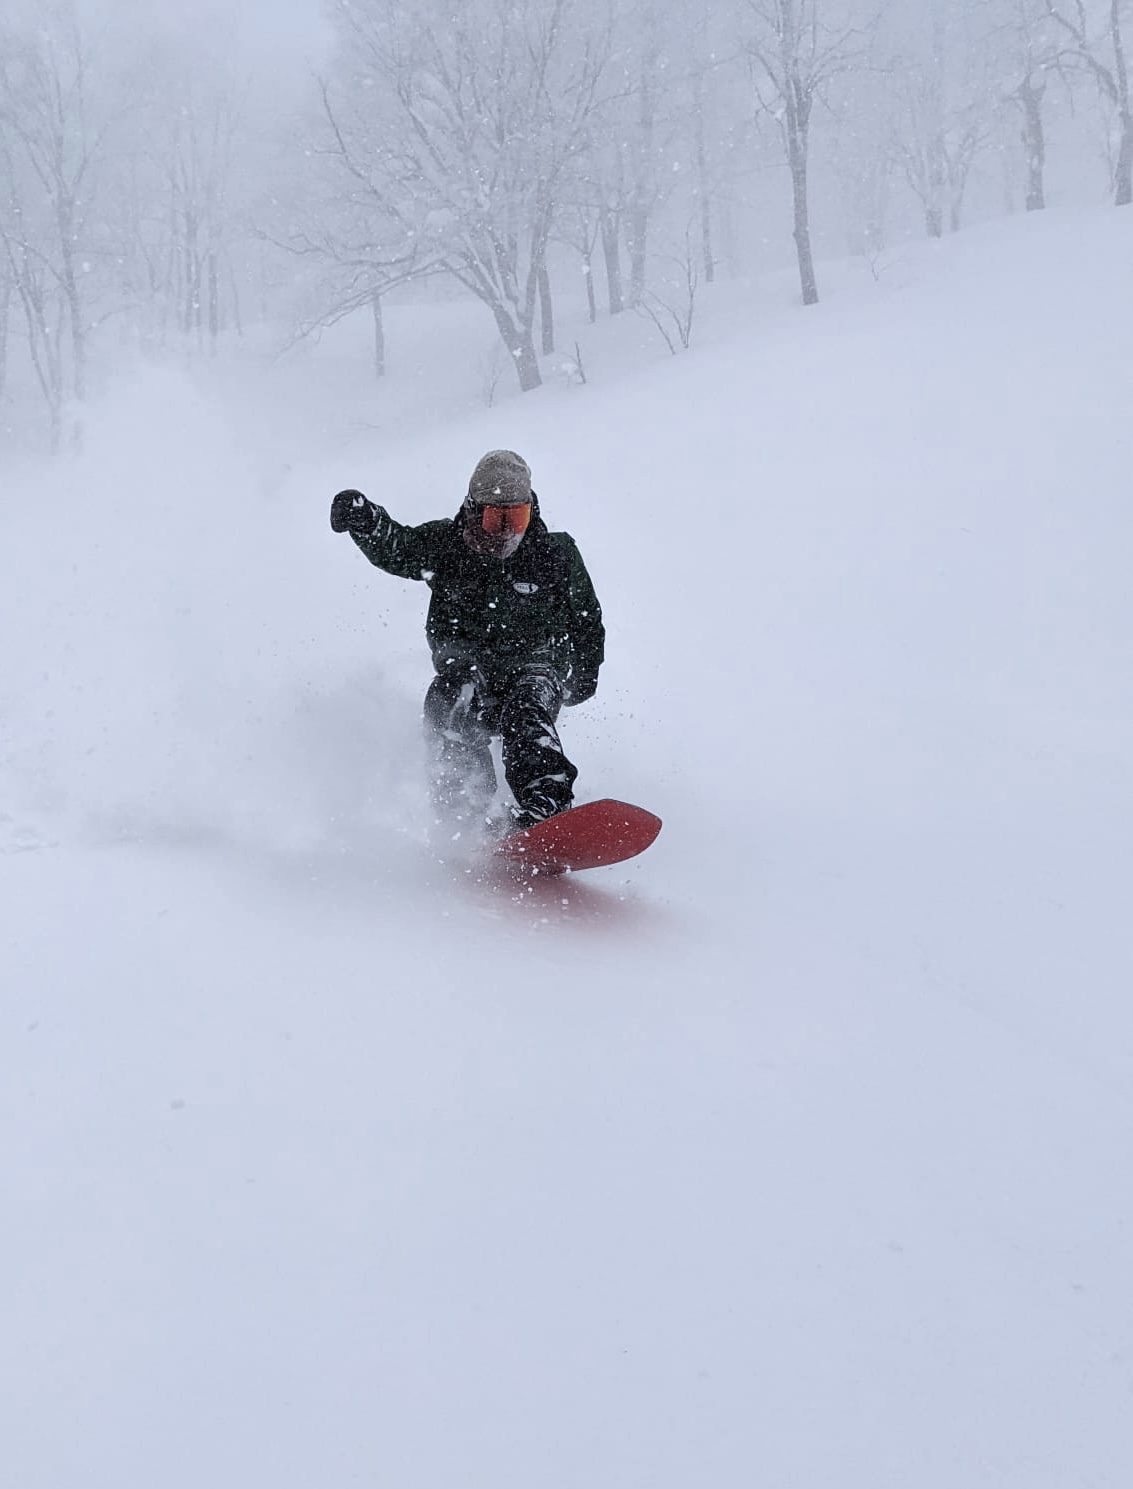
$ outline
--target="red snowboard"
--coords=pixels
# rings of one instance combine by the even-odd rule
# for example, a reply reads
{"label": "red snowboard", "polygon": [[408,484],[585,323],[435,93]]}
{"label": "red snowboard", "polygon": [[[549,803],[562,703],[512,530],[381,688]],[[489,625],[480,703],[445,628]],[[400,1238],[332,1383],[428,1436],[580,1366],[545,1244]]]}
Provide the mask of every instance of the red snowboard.
{"label": "red snowboard", "polygon": [[552,875],[609,865],[631,858],[644,851],[656,838],[662,826],[660,818],[643,809],[614,799],[602,799],[573,808],[525,830],[509,834],[496,848],[496,855],[509,865],[528,872]]}

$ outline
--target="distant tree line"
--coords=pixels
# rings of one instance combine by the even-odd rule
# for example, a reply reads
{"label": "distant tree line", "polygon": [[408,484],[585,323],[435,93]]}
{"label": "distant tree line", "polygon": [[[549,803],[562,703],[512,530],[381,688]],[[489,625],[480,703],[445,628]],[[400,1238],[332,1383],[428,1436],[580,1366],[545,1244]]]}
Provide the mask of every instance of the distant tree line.
{"label": "distant tree line", "polygon": [[[1127,50],[1133,0],[644,0],[326,0],[334,46],[306,95],[281,112],[223,37],[121,39],[81,18],[73,0],[8,0],[0,24],[0,401],[17,359],[40,389],[54,445],[65,439],[68,411],[84,399],[91,343],[110,336],[144,350],[175,346],[208,355],[249,320],[293,318],[299,332],[362,310],[373,317],[375,368],[384,370],[383,301],[402,285],[444,276],[484,303],[523,389],[538,387],[555,340],[554,272],[571,262],[582,276],[590,319],[641,309],[686,341],[695,289],[738,260],[752,237],[791,239],[804,305],[820,298],[813,224],[837,221],[847,247],[876,261],[911,209],[932,237],[961,229],[974,176],[999,177],[1004,207],[1044,208],[1052,147],[1075,119],[1075,166],[1084,181],[1094,169],[1118,206],[1133,203],[1133,119]],[[1106,176],[1081,151],[1087,134]]]}

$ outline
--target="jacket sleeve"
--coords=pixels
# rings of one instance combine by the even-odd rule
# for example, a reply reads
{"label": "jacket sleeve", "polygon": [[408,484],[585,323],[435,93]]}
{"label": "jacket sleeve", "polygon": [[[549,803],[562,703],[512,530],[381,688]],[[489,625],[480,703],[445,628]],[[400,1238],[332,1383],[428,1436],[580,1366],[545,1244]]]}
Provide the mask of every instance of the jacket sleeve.
{"label": "jacket sleeve", "polygon": [[375,505],[374,525],[369,534],[353,534],[353,540],[364,555],[376,566],[397,577],[418,580],[430,578],[437,565],[439,548],[451,521],[442,519],[413,527],[398,523],[380,506]]}
{"label": "jacket sleeve", "polygon": [[569,703],[579,703],[592,696],[596,690],[599,670],[604,658],[605,633],[600,605],[591,579],[578,549],[572,539],[567,539],[569,561],[568,580],[568,597],[571,616],[572,665],[567,689]]}

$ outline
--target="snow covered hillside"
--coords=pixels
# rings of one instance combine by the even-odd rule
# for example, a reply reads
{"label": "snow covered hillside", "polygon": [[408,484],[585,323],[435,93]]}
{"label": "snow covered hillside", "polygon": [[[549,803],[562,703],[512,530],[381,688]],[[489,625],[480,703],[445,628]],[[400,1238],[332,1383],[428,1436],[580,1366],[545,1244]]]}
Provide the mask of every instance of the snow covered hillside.
{"label": "snow covered hillside", "polygon": [[[331,368],[279,403],[232,373],[212,386],[169,369],[125,376],[95,407],[83,456],[0,472],[0,924],[2,1145],[0,1483],[13,1489],[452,1489],[726,1489],[1123,1489],[1133,1482],[1133,980],[1128,902],[1133,876],[1131,646],[1133,215],[1109,212],[1009,222],[906,254],[875,284],[846,272],[827,302],[806,313],[721,285],[688,354],[471,411],[364,433]],[[408,522],[454,511],[475,458],[500,443],[528,456],[548,521],[577,538],[606,609],[609,658],[596,700],[563,715],[582,798],[619,795],[658,811],[666,829],[642,859],[524,895],[441,861],[429,839],[418,758],[425,589],[378,574],[326,522],[332,492],[356,484]]]}

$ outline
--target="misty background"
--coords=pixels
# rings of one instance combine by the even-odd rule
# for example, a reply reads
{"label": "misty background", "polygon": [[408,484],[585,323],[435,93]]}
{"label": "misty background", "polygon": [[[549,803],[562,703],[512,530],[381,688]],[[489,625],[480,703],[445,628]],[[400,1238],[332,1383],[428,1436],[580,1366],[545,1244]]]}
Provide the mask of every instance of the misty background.
{"label": "misty background", "polygon": [[[754,3],[196,3],[0,0],[0,1165],[0,1489],[738,1489],[1127,1489],[1133,1482],[1133,937],[1131,377],[1129,0],[758,0]],[[522,450],[549,525],[576,538],[601,601],[609,644],[597,695],[562,716],[581,800],[618,796],[664,819],[657,843],[628,864],[539,883],[500,878],[486,845],[438,839],[421,752],[426,587],[378,572],[326,521],[332,492],[358,486],[407,523],[454,511],[482,451]]]}
{"label": "misty background", "polygon": [[399,307],[465,300],[475,308],[482,352],[461,375],[468,398],[484,400],[558,376],[581,383],[592,373],[579,329],[627,313],[641,317],[643,334],[677,355],[693,341],[706,285],[791,268],[804,305],[824,296],[822,262],[853,257],[882,279],[909,242],[1026,209],[1130,201],[1133,133],[1126,48],[1133,19],[1125,0],[633,0],[466,0],[457,8],[431,0],[300,0],[147,4],[139,0],[7,0],[0,23],[0,439],[8,450],[69,446],[81,439],[82,406],[114,370],[148,357],[200,362],[230,352],[271,365],[345,319],[366,342],[366,383],[405,363],[414,338],[389,318]]}

